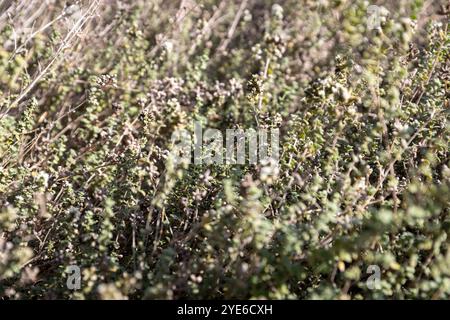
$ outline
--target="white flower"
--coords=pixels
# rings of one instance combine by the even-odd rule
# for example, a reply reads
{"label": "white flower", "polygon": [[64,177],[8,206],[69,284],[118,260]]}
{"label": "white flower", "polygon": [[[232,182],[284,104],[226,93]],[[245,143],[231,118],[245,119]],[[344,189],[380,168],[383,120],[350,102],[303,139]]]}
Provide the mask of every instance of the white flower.
{"label": "white flower", "polygon": [[261,181],[271,184],[278,178],[279,172],[279,166],[278,162],[274,159],[273,158],[269,158],[267,159],[262,161],[261,165],[260,176]]}
{"label": "white flower", "polygon": [[281,20],[283,17],[284,10],[281,5],[277,4],[274,4],[272,7],[272,14],[277,18]]}
{"label": "white flower", "polygon": [[172,52],[174,45],[172,41],[168,40],[164,42],[163,45],[164,50],[168,53]]}

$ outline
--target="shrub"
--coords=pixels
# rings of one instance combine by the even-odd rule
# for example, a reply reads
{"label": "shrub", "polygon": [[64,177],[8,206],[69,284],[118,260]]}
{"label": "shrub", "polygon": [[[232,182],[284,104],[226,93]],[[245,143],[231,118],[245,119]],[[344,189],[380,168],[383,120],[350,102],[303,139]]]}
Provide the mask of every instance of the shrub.
{"label": "shrub", "polygon": [[[97,299],[264,298],[275,299],[450,299],[450,214],[450,141],[449,137],[450,45],[448,7],[438,1],[376,1],[374,8],[366,1],[253,0],[213,1],[77,1],[67,5],[55,0],[49,5],[39,1],[10,1],[0,8],[0,180],[0,297],[7,299]],[[281,152],[279,164],[215,165],[176,164],[170,156],[173,132],[183,129],[191,131],[194,120],[214,129],[280,128]],[[82,274],[80,290],[68,289],[68,266],[78,265]]]}

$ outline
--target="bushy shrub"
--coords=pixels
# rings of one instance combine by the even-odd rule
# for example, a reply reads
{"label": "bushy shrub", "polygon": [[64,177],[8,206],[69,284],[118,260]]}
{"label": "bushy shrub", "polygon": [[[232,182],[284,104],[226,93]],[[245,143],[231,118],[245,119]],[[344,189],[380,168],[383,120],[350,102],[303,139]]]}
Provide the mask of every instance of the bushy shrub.
{"label": "bushy shrub", "polygon": [[[449,128],[450,56],[449,16],[445,1],[332,1],[287,0],[173,1],[155,0],[73,1],[4,1],[0,11],[0,203],[0,297],[7,299],[94,299],[264,298],[275,299],[450,299],[450,214],[450,143]],[[281,141],[280,164],[216,165],[176,164],[169,155],[174,131],[185,129],[192,132],[193,121],[221,130],[241,128],[279,128]],[[68,266],[79,266],[82,275],[80,290],[67,288]]]}

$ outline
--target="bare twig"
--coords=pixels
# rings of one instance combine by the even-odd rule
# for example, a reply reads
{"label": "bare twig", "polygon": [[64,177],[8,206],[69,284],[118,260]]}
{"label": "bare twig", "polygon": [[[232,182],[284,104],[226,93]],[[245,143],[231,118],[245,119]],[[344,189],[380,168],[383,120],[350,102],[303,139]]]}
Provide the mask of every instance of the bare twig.
{"label": "bare twig", "polygon": [[248,0],[243,0],[233,21],[228,31],[227,36],[222,42],[218,49],[218,51],[224,52],[228,46],[232,39],[237,27],[239,22],[248,3]]}
{"label": "bare twig", "polygon": [[52,59],[50,61],[39,73],[34,79],[21,93],[8,107],[0,116],[0,120],[12,109],[18,105],[28,94],[54,65],[58,60],[58,59],[71,42],[81,30],[88,20],[90,16],[92,16],[99,5],[98,1],[93,1],[87,10],[74,25],[63,40]]}

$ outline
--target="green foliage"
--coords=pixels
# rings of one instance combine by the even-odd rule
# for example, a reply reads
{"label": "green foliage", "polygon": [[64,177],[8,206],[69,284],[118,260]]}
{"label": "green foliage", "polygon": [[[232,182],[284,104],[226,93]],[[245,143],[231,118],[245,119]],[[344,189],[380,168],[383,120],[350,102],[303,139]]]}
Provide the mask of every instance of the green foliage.
{"label": "green foliage", "polygon": [[[52,7],[33,21],[27,19],[39,4],[8,8],[13,19],[0,19],[0,132],[0,297],[11,299],[96,299],[262,298],[277,299],[450,299],[450,137],[449,133],[450,51],[449,18],[437,2],[423,9],[423,1],[376,1],[383,6],[380,28],[369,29],[368,1],[330,1],[289,0],[267,1],[186,1],[141,1],[115,1],[96,8],[88,1],[78,2],[84,17],[75,37],[67,37],[77,24],[74,8]],[[192,132],[193,120],[220,130],[243,128],[279,128],[281,133],[281,157],[278,169],[266,163],[255,165],[175,165],[168,156],[173,131],[184,128]],[[66,288],[67,266],[78,265],[83,273],[80,291]],[[369,266],[379,266],[381,273],[378,288],[367,286]]]}

